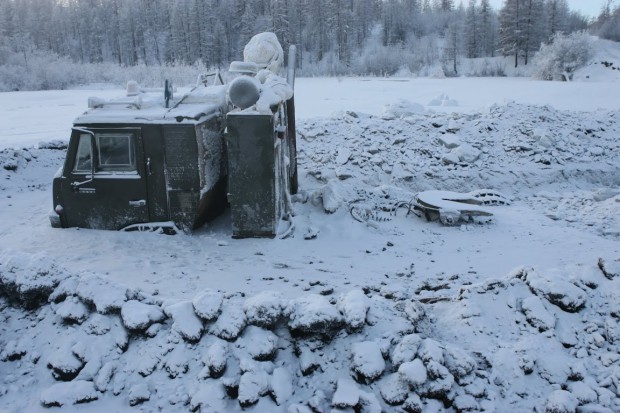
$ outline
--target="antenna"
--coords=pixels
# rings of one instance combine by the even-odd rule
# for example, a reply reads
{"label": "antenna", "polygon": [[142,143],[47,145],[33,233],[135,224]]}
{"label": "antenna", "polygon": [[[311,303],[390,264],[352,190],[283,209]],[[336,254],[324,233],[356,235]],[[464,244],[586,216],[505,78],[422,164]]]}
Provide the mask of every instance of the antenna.
{"label": "antenna", "polygon": [[165,107],[169,109],[169,103],[170,101],[173,97],[173,91],[172,82],[166,79],[165,82],[164,93],[165,103]]}

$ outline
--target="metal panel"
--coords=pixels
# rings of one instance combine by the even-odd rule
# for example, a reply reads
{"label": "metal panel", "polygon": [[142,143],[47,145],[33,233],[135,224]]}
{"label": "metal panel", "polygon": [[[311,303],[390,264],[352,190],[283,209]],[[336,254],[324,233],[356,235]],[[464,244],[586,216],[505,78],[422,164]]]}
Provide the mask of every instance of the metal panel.
{"label": "metal panel", "polygon": [[198,158],[198,152],[194,126],[193,125],[177,126],[170,126],[166,125],[164,127],[164,135],[167,181],[169,189],[176,190],[199,190],[199,180],[197,160]]}
{"label": "metal panel", "polygon": [[198,151],[194,125],[164,125],[163,132],[165,151],[165,168],[168,198],[168,205],[170,213],[170,219],[184,230],[189,231],[193,228],[198,209],[200,187],[198,165]]}
{"label": "metal panel", "polygon": [[153,222],[161,222],[170,220],[166,188],[166,183],[164,170],[165,160],[165,155],[162,132],[162,127],[159,125],[144,125],[142,129],[145,164],[145,168],[147,183],[149,214],[149,220]]}
{"label": "metal panel", "polygon": [[228,154],[229,198],[233,234],[235,238],[267,236],[271,237],[275,236],[278,221],[275,170],[274,141],[275,137],[273,116],[267,115],[254,115],[229,113],[227,117],[227,124],[228,132],[226,136]]}
{"label": "metal panel", "polygon": [[[117,230],[129,225],[148,221],[147,188],[143,163],[144,159],[140,129],[132,128],[115,128],[101,129],[89,128],[94,132],[103,134],[125,133],[131,135],[130,145],[133,152],[132,160],[135,170],[97,170],[94,175],[90,172],[74,169],[74,163],[78,139],[85,129],[74,129],[71,139],[67,160],[65,164],[63,176],[56,188],[60,189],[63,209],[63,225],[74,227]],[[92,148],[91,157],[94,152],[95,156],[90,162],[98,163],[97,148]]]}

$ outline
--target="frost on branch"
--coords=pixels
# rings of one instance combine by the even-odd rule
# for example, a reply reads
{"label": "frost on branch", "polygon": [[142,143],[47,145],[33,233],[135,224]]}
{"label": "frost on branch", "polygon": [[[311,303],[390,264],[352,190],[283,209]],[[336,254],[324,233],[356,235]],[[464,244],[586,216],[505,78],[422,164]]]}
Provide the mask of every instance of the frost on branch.
{"label": "frost on branch", "polygon": [[592,37],[584,32],[576,32],[565,36],[561,31],[554,35],[550,44],[543,44],[533,60],[533,67],[532,76],[537,79],[542,80],[554,80],[571,81],[575,71],[586,64],[592,57]]}

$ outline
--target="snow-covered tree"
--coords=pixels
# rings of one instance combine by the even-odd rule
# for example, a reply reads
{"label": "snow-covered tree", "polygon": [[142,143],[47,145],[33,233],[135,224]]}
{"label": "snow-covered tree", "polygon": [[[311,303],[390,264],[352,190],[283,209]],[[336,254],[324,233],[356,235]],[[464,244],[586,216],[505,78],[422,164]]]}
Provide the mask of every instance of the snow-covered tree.
{"label": "snow-covered tree", "polygon": [[466,56],[469,58],[474,58],[479,56],[480,52],[480,47],[481,29],[479,23],[479,12],[476,5],[476,0],[469,0],[469,4],[467,8],[465,27],[464,31],[466,47]]}
{"label": "snow-covered tree", "polygon": [[443,60],[444,58],[444,73],[454,75],[458,75],[458,67],[459,59],[462,54],[463,44],[462,33],[463,29],[462,22],[466,13],[461,2],[461,5],[453,15],[449,22],[446,35]]}
{"label": "snow-covered tree", "polygon": [[544,31],[543,26],[543,6],[540,0],[506,0],[503,7],[500,12],[500,44],[502,52],[505,56],[514,55],[514,66],[518,68],[519,58],[523,58],[526,65],[528,64],[530,54],[537,49],[543,36]]}
{"label": "snow-covered tree", "polygon": [[567,35],[560,33],[555,33],[550,44],[544,44],[533,59],[533,66],[532,77],[542,80],[559,80],[568,81],[572,80],[575,70],[585,65],[592,58],[592,40],[591,36],[584,32],[577,32]]}
{"label": "snow-covered tree", "polygon": [[497,18],[495,13],[491,7],[489,0],[481,0],[479,16],[480,26],[480,48],[483,56],[494,56],[496,48],[496,40],[497,24],[496,22]]}
{"label": "snow-covered tree", "polygon": [[592,24],[592,32],[603,38],[615,41],[620,41],[620,4],[613,8],[612,7],[612,0],[607,0],[595,22]]}
{"label": "snow-covered tree", "polygon": [[567,28],[567,22],[569,14],[569,8],[566,0],[547,0],[546,7],[547,17],[548,23],[548,27],[547,31],[549,36],[552,36],[559,32],[565,32]]}

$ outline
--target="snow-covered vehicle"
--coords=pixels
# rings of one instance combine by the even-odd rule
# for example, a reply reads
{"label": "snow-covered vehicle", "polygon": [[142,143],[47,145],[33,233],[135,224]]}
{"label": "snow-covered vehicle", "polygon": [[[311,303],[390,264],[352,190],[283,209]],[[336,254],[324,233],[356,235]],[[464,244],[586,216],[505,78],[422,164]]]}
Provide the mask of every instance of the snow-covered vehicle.
{"label": "snow-covered vehicle", "polygon": [[[53,210],[50,214],[51,226],[117,230],[154,229],[190,231],[219,215],[227,205],[227,195],[232,196],[233,236],[274,236],[279,219],[286,214],[282,191],[296,190],[293,91],[294,69],[288,71],[288,82],[276,74],[279,65],[268,67],[275,60],[282,62],[282,49],[272,33],[260,33],[277,43],[279,49],[266,54],[264,43],[254,47],[254,59],[268,60],[237,65],[254,72],[255,76],[241,75],[226,85],[218,74],[214,83],[201,76],[196,87],[179,98],[174,98],[168,83],[163,91],[141,90],[135,82],[129,82],[126,97],[110,101],[94,98],[89,99],[89,110],[75,120],[64,164],[53,180]],[[244,204],[257,205],[264,222],[259,225],[244,216]],[[232,171],[236,181],[228,183],[228,170]],[[235,159],[228,156],[227,143]],[[262,163],[252,162],[254,154]],[[294,68],[294,59],[291,55],[289,62]]]}

